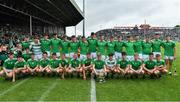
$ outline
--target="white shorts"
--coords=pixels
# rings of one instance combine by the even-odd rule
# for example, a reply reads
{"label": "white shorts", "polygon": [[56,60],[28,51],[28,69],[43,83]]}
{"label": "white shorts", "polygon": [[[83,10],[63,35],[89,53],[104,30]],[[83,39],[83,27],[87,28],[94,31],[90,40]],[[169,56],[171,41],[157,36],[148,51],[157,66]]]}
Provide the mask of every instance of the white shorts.
{"label": "white shorts", "polygon": [[122,59],[122,54],[119,52],[115,52],[115,58],[118,59]]}
{"label": "white shorts", "polygon": [[154,57],[156,57],[157,54],[161,55],[161,52],[153,52]]}
{"label": "white shorts", "polygon": [[104,69],[95,69],[96,71],[96,73],[103,73],[104,71]]}
{"label": "white shorts", "polygon": [[38,54],[40,55],[35,55],[35,59],[37,60],[41,60],[42,58],[42,54]]}
{"label": "white shorts", "polygon": [[8,73],[14,71],[11,69],[6,69],[6,70]]}
{"label": "white shorts", "polygon": [[131,61],[134,60],[134,56],[131,56],[127,55],[127,61]]}
{"label": "white shorts", "polygon": [[86,59],[86,55],[82,54],[80,54],[80,60],[82,60]]}
{"label": "white shorts", "polygon": [[71,52],[69,55],[70,58],[73,58],[74,52]]}
{"label": "white shorts", "polygon": [[174,56],[166,56],[165,54],[164,59],[174,60]]}
{"label": "white shorts", "polygon": [[96,52],[91,52],[91,58],[95,58],[93,59],[97,58],[97,56]]}
{"label": "white shorts", "polygon": [[149,55],[143,55],[142,57],[143,61],[145,61],[149,60]]}

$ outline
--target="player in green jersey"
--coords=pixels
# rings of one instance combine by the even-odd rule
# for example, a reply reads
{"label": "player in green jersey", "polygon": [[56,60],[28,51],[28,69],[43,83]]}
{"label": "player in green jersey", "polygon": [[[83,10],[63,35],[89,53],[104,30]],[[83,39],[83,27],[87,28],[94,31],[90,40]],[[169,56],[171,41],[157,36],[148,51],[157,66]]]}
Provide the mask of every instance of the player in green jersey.
{"label": "player in green jersey", "polygon": [[127,36],[127,39],[128,41],[124,43],[124,44],[126,51],[127,55],[127,59],[128,61],[132,61],[134,58],[134,44],[132,40],[133,40],[132,36]]}
{"label": "player in green jersey", "polygon": [[155,34],[154,39],[153,41],[152,39],[152,51],[155,57],[158,53],[159,54],[161,55],[161,51],[162,41],[160,39],[160,35],[159,34]]}
{"label": "player in green jersey", "polygon": [[143,55],[143,61],[147,61],[149,59],[149,55],[152,51],[152,42],[151,42],[149,37],[148,36],[145,40],[145,43],[144,41],[142,45],[143,51],[142,49]]}
{"label": "player in green jersey", "polygon": [[27,62],[27,71],[28,73],[32,73],[35,74],[36,73],[40,73],[41,71],[39,67],[39,61],[35,59],[34,53],[31,54],[31,60],[30,58]]}
{"label": "player in green jersey", "polygon": [[90,38],[87,40],[89,44],[89,51],[91,54],[91,56],[93,59],[96,58],[96,52],[97,48],[96,50],[97,44],[96,34],[92,32],[91,34],[91,38]]}
{"label": "player in green jersey", "polygon": [[55,53],[52,54],[52,59],[50,60],[50,64],[48,65],[50,65],[49,69],[46,69],[46,72],[49,74],[57,73],[57,72],[59,69],[60,65],[60,61],[57,57],[57,54]]}
{"label": "player in green jersey", "polygon": [[122,40],[122,36],[119,36],[118,39],[119,40],[115,42],[115,56],[117,60],[118,60],[122,58],[122,54],[121,54],[123,49],[124,43]]}
{"label": "player in green jersey", "polygon": [[166,69],[166,65],[164,60],[161,59],[161,55],[159,54],[157,54],[156,57],[156,64],[157,68],[160,72],[160,73],[165,74],[169,71]]}
{"label": "player in green jersey", "polygon": [[17,58],[17,60],[14,66],[13,78],[13,82],[15,82],[16,79],[16,75],[23,74],[23,75],[27,73],[26,66],[26,62],[25,61],[22,57],[22,55],[18,55]]}
{"label": "player in green jersey", "polygon": [[56,53],[58,58],[60,55],[60,47],[61,41],[58,37],[57,34],[54,34],[54,38],[51,39],[51,51],[52,53]]}
{"label": "player in green jersey", "polygon": [[31,51],[30,53],[29,48],[26,48],[24,52],[22,54],[23,57],[25,61],[26,61],[31,58]]}
{"label": "player in green jersey", "polygon": [[105,81],[106,69],[105,63],[101,58],[101,54],[98,54],[97,56],[97,60],[94,61],[93,66],[93,73],[95,73],[97,79],[96,80],[100,82],[104,82]]}
{"label": "player in green jersey", "polygon": [[107,42],[104,40],[104,36],[100,35],[100,40],[97,41],[97,52],[101,54],[102,58],[102,60],[105,60],[106,58],[106,46]]}
{"label": "player in green jersey", "polygon": [[134,49],[135,53],[138,53],[139,55],[139,59],[143,60],[142,59],[142,45],[143,41],[141,40],[140,39],[138,35],[136,35],[134,39],[135,40],[134,45]]}
{"label": "player in green jersey", "polygon": [[58,69],[57,68],[57,73],[60,74],[62,79],[64,79],[64,75],[69,66],[68,60],[66,58],[65,54],[62,54],[60,62],[60,65]]}
{"label": "player in green jersey", "polygon": [[111,35],[110,40],[111,41],[107,42],[107,54],[109,55],[110,54],[114,54],[115,52],[115,43],[113,35],[112,37]]}
{"label": "player in green jersey", "polygon": [[82,60],[86,59],[86,55],[88,50],[88,43],[85,37],[83,35],[82,40],[82,42],[81,40],[79,44],[80,54],[80,60]]}
{"label": "player in green jersey", "polygon": [[69,43],[71,42],[68,41],[66,36],[63,36],[63,40],[61,41],[61,45],[62,53],[65,54],[66,58],[69,58]]}
{"label": "player in green jersey", "polygon": [[71,41],[69,45],[70,49],[70,58],[73,58],[74,54],[74,53],[78,53],[79,43],[77,40],[76,36],[72,36],[71,39]]}
{"label": "player in green jersey", "polygon": [[86,54],[86,59],[85,59],[81,61],[83,72],[84,79],[86,79],[86,73],[92,73],[93,68],[93,64],[91,63],[93,63],[93,59],[91,59],[91,54],[89,53]]}
{"label": "player in green jersey", "polygon": [[45,37],[40,40],[41,46],[41,51],[43,52],[47,52],[49,58],[50,56],[50,52],[51,40],[48,39],[48,34],[46,34],[43,36]]}
{"label": "player in green jersey", "polygon": [[4,73],[7,78],[12,78],[13,76],[13,71],[16,60],[14,57],[13,53],[9,53],[9,58],[5,60],[5,62],[3,64],[3,70],[0,71],[0,76],[4,76]]}
{"label": "player in green jersey", "polygon": [[135,75],[135,76],[140,74],[144,74],[143,65],[142,61],[140,60],[139,59],[139,55],[140,54],[136,53],[134,55],[134,60],[130,62],[130,68],[129,66],[130,71],[129,69],[129,74]]}
{"label": "player in green jersey", "polygon": [[174,60],[175,58],[176,60],[176,46],[175,42],[172,41],[170,36],[166,36],[166,40],[167,41],[163,42],[164,54],[164,56],[166,64],[168,70],[170,75],[172,74],[172,64]]}
{"label": "player in green jersey", "polygon": [[50,70],[50,66],[49,63],[50,65],[50,60],[48,58],[47,52],[43,52],[42,58],[39,62],[40,66],[39,65],[40,69],[41,72],[45,72],[49,70]]}
{"label": "player in green jersey", "polygon": [[149,56],[149,60],[145,61],[143,67],[144,72],[145,70],[145,74],[152,75],[156,75],[160,73],[156,66],[157,65],[155,60],[154,62],[154,57],[153,53],[150,53]]}
{"label": "player in green jersey", "polygon": [[67,72],[69,73],[67,74],[71,74],[76,73],[80,75],[81,74],[82,75],[83,70],[81,66],[80,60],[78,58],[78,54],[76,53],[75,52],[72,59],[71,59],[69,67]]}
{"label": "player in green jersey", "polygon": [[117,73],[124,75],[126,74],[129,68],[129,61],[127,61],[126,56],[127,56],[126,52],[122,52],[122,59],[119,59],[117,63]]}
{"label": "player in green jersey", "polygon": [[29,37],[24,37],[24,39],[21,44],[22,46],[22,50],[26,50],[24,49],[29,48],[30,44]]}

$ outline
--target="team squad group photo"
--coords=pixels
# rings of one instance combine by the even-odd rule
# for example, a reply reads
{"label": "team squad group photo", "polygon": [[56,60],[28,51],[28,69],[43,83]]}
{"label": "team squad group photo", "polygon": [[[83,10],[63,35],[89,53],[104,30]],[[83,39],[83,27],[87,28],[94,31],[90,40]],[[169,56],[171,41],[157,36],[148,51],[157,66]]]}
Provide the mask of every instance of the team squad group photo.
{"label": "team squad group photo", "polygon": [[35,35],[30,37],[26,35],[21,42],[14,45],[11,49],[5,45],[1,45],[1,51],[8,51],[8,55],[6,56],[5,60],[1,62],[2,68],[0,72],[0,77],[2,77],[6,80],[10,80],[14,82],[19,79],[23,78],[40,76],[41,77],[58,77],[65,80],[69,78],[77,77],[86,80],[89,78],[95,78],[97,82],[104,82],[113,79],[113,78],[120,79],[145,78],[143,79],[150,78],[156,79],[163,78],[160,76],[167,75],[175,75],[177,71],[172,68],[176,58],[176,46],[175,42],[171,40],[171,36],[169,34],[162,40],[160,34],[156,34],[152,37],[146,37],[142,39],[141,36],[136,35],[124,37],[120,36],[110,36],[109,39],[105,40],[103,35],[97,35],[92,32],[90,36],[87,38],[83,36],[79,38],[72,36],[68,39],[66,36],[60,37],[56,34],[51,35],[45,34],[42,36]]}

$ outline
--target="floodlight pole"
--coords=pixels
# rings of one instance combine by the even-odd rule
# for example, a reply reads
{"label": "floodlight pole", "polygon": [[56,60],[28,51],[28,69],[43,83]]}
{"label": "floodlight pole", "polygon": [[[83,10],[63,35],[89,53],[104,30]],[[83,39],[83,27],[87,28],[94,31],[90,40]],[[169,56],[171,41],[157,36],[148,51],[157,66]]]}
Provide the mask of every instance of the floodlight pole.
{"label": "floodlight pole", "polygon": [[83,36],[85,36],[85,0],[83,0],[83,14],[84,18],[83,23]]}
{"label": "floodlight pole", "polygon": [[75,37],[77,34],[76,29],[76,25],[75,27],[75,31],[74,29],[75,33]]}
{"label": "floodlight pole", "polygon": [[30,35],[32,35],[32,16],[30,16]]}

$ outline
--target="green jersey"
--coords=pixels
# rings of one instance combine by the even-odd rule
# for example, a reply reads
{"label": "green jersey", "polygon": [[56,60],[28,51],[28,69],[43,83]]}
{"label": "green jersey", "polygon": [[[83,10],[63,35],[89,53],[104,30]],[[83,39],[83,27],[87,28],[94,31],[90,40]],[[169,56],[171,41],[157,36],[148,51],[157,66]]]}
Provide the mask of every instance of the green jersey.
{"label": "green jersey", "polygon": [[80,41],[79,45],[80,49],[80,53],[86,55],[88,50],[88,42],[86,42]]}
{"label": "green jersey", "polygon": [[88,39],[89,47],[89,52],[96,52],[97,39],[90,38]]}
{"label": "green jersey", "polygon": [[160,39],[156,39],[152,41],[152,51],[155,52],[161,52],[162,41]]}
{"label": "green jersey", "polygon": [[52,67],[54,69],[59,67],[60,61],[61,60],[55,59],[57,60],[52,59],[50,62],[51,69]]}
{"label": "green jersey", "polygon": [[26,64],[26,62],[24,61],[20,61],[22,62],[17,61],[15,64],[15,68],[24,68]]}
{"label": "green jersey", "polygon": [[66,54],[69,53],[69,41],[62,40],[61,43],[62,53]]}
{"label": "green jersey", "polygon": [[120,66],[120,68],[124,69],[127,68],[127,67],[129,63],[127,60],[121,60],[116,63]]}
{"label": "green jersey", "polygon": [[78,52],[79,42],[70,42],[69,46],[70,48],[70,52]]}
{"label": "green jersey", "polygon": [[24,59],[26,61],[31,58],[31,53],[26,53],[25,51],[22,55],[22,56]]}
{"label": "green jersey", "polygon": [[134,54],[134,43],[131,41],[127,41],[129,42],[125,42],[124,45],[125,46],[127,55],[133,56]]}
{"label": "green jersey", "polygon": [[76,68],[79,67],[80,63],[81,62],[77,59],[72,59],[70,63],[72,68]]}
{"label": "green jersey", "polygon": [[64,67],[69,65],[68,60],[64,59],[66,60],[60,60],[60,64],[63,68]]}
{"label": "green jersey", "polygon": [[145,62],[145,67],[148,69],[154,69],[155,65],[156,67],[156,62],[155,61],[151,61],[149,60]]}
{"label": "green jersey", "polygon": [[27,62],[27,65],[31,68],[33,69],[38,66],[39,62],[36,60],[29,59]]}
{"label": "green jersey", "polygon": [[122,41],[116,41],[115,44],[115,51],[118,52],[122,52],[124,44],[124,42]]}
{"label": "green jersey", "polygon": [[91,65],[92,61],[92,59],[86,59],[81,62],[82,64],[83,65],[87,66]]}
{"label": "green jersey", "polygon": [[138,60],[136,61],[134,60],[130,62],[131,65],[134,70],[139,70],[141,65],[142,65],[142,62]]}
{"label": "green jersey", "polygon": [[134,43],[134,49],[135,53],[139,53],[137,54],[142,53],[142,41],[140,40],[136,41]]}
{"label": "green jersey", "polygon": [[161,61],[156,61],[156,66],[165,66],[165,61],[163,60],[159,60]]}
{"label": "green jersey", "polygon": [[51,38],[51,42],[52,52],[55,53],[60,52],[59,46],[60,48],[61,41],[62,40],[53,38],[52,40]]}
{"label": "green jersey", "polygon": [[39,63],[42,68],[44,68],[50,64],[50,60],[48,59],[42,59],[42,61],[41,59]]}
{"label": "green jersey", "polygon": [[28,49],[30,45],[30,41],[24,41],[20,44],[22,45],[22,49],[25,50],[27,47]]}
{"label": "green jersey", "polygon": [[97,41],[97,47],[98,53],[99,53],[103,55],[105,55],[106,43],[106,41]]}
{"label": "green jersey", "polygon": [[108,42],[107,45],[107,54],[112,54],[110,53],[114,54],[115,50],[115,42],[114,41],[112,42]]}
{"label": "green jersey", "polygon": [[41,48],[42,52],[49,51],[50,51],[51,41],[48,39],[42,39],[40,40],[41,46]]}
{"label": "green jersey", "polygon": [[94,60],[95,69],[103,69],[105,64],[106,63],[102,60],[96,60],[95,62]]}
{"label": "green jersey", "polygon": [[167,41],[163,43],[164,53],[165,56],[174,56],[174,49],[176,45],[175,42],[171,41],[167,42],[169,41]]}
{"label": "green jersey", "polygon": [[3,64],[3,67],[7,69],[13,69],[15,65],[16,61],[16,59],[15,58],[11,59],[8,58],[8,60],[7,58]]}
{"label": "green jersey", "polygon": [[152,43],[150,42],[143,42],[142,46],[143,50],[143,54],[150,55],[148,54],[152,52]]}

